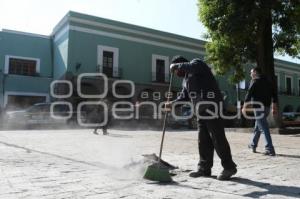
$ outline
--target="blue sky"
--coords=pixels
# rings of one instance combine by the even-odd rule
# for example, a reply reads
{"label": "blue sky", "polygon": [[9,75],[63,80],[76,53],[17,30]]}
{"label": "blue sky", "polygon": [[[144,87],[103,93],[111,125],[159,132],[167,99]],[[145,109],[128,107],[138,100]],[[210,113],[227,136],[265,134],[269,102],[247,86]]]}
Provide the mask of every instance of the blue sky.
{"label": "blue sky", "polygon": [[[197,0],[0,0],[0,29],[9,29],[41,34],[49,35],[54,27],[65,14],[70,10],[102,17],[133,24],[146,27],[173,33],[198,39],[202,38],[203,33],[205,33],[205,27],[199,22],[197,12]],[[300,63],[300,60],[291,60],[294,62]],[[291,61],[290,58],[284,57],[285,60]]]}

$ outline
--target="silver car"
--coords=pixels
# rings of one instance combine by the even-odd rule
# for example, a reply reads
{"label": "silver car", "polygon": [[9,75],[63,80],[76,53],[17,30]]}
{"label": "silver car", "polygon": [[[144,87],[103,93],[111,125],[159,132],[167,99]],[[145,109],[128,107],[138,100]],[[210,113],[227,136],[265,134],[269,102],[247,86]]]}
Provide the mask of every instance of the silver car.
{"label": "silver car", "polygon": [[[51,103],[38,103],[24,110],[16,111],[11,111],[7,112],[4,119],[4,123],[7,128],[25,128],[53,126],[55,125],[56,127],[65,126],[69,124],[76,124],[76,117],[75,113],[71,112],[73,110],[69,110],[68,106],[64,105],[56,105],[51,113]],[[67,117],[71,114],[71,118]]]}

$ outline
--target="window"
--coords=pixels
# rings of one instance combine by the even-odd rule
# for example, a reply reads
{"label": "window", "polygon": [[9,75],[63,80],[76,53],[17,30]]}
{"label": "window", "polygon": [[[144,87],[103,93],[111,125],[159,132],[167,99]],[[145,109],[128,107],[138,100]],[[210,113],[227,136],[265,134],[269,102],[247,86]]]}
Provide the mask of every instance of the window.
{"label": "window", "polygon": [[107,75],[108,77],[112,77],[113,75],[113,52],[107,51],[103,51],[103,64],[102,62],[103,69],[103,73]]}
{"label": "window", "polygon": [[152,55],[152,81],[160,83],[164,83],[169,81],[169,58],[166,56],[156,55]]}
{"label": "window", "polygon": [[99,72],[102,73],[106,74],[109,77],[120,77],[119,60],[119,49],[114,47],[98,45],[98,59],[97,63],[99,67]]}
{"label": "window", "polygon": [[157,59],[156,62],[156,81],[159,82],[165,82],[165,61],[160,59]]}
{"label": "window", "polygon": [[38,72],[39,74],[39,65],[40,61],[39,59],[22,57],[12,56],[6,56],[5,73],[8,74],[20,75],[31,76],[35,76]]}
{"label": "window", "polygon": [[285,81],[286,85],[286,93],[287,95],[291,95],[292,93],[292,77],[288,76],[286,76],[286,83]]}
{"label": "window", "polygon": [[36,68],[36,61],[34,60],[29,60],[19,59],[11,58],[9,61],[9,74],[16,74],[21,75],[34,76],[36,72],[35,70]]}

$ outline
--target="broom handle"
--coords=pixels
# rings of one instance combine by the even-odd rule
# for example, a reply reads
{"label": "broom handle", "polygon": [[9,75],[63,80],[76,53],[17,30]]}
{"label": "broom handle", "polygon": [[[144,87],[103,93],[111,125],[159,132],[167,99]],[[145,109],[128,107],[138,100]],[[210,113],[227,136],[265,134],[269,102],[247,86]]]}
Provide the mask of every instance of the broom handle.
{"label": "broom handle", "polygon": [[[161,158],[163,146],[165,134],[166,125],[167,115],[168,117],[168,112],[166,111],[163,124],[163,131],[161,141],[160,149],[159,158],[159,163],[161,160]],[[173,73],[171,73],[170,81],[169,86],[168,93],[167,104],[169,101],[169,95],[171,91],[172,82],[173,78]]]}

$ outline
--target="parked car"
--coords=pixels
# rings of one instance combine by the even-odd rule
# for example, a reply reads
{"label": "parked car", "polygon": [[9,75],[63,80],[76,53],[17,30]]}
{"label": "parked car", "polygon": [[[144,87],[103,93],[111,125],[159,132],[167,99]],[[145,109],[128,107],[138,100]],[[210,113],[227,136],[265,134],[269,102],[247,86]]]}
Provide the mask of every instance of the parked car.
{"label": "parked car", "polygon": [[290,127],[293,126],[300,126],[300,113],[298,112],[283,112],[282,115],[282,122],[283,126],[287,127],[290,126]]}
{"label": "parked car", "polygon": [[[47,127],[54,126],[58,127],[76,124],[77,121],[76,112],[72,112],[67,105],[55,105],[52,114],[51,111],[51,103],[38,103],[24,110],[16,111],[11,111],[7,112],[4,121],[6,127],[11,128],[24,128],[43,127]],[[67,119],[67,116],[71,114],[71,118]]]}

